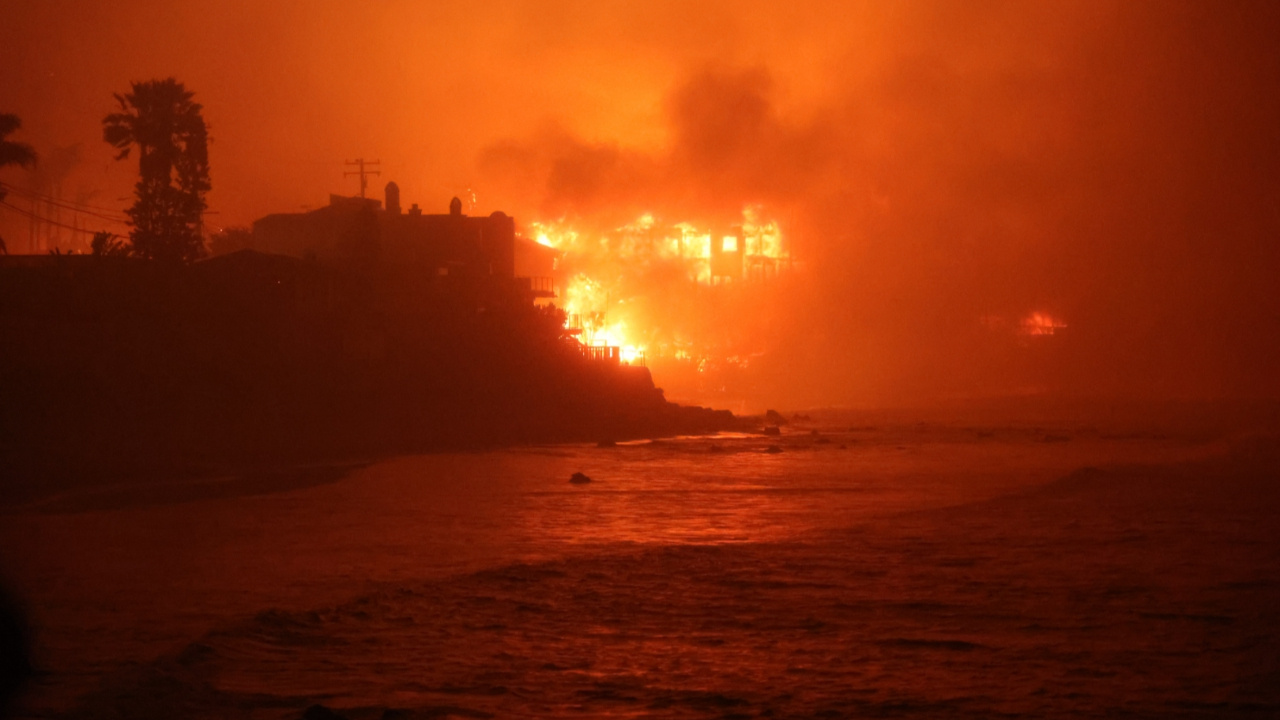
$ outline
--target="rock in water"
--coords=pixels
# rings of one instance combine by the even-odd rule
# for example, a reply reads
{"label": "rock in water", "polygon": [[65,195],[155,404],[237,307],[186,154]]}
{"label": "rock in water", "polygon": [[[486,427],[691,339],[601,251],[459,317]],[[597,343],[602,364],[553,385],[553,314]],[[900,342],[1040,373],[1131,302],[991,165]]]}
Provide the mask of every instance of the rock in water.
{"label": "rock in water", "polygon": [[765,453],[772,454],[782,453],[782,448],[777,445],[770,445],[765,449]]}
{"label": "rock in water", "polygon": [[345,716],[321,704],[316,704],[307,708],[302,715],[302,720],[348,720]]}
{"label": "rock in water", "polygon": [[591,478],[580,472],[576,472],[571,475],[569,482],[573,484],[586,484],[591,482]]}
{"label": "rock in water", "polygon": [[763,429],[763,434],[767,436],[777,436],[781,435],[781,429],[777,426],[765,426]]}
{"label": "rock in water", "polygon": [[765,415],[765,422],[769,424],[778,426],[787,424],[787,421],[783,415],[775,410],[769,409]]}

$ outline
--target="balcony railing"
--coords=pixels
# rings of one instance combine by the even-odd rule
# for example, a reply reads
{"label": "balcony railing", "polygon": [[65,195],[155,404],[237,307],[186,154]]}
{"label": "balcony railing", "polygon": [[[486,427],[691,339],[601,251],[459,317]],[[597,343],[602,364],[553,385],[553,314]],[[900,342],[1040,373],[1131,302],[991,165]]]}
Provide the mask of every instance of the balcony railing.
{"label": "balcony railing", "polygon": [[522,288],[526,288],[534,297],[539,297],[548,298],[556,296],[554,278],[548,277],[517,277],[516,281]]}
{"label": "balcony railing", "polygon": [[[578,348],[584,357],[589,360],[614,364],[624,364],[622,353],[622,348],[615,346],[585,345],[579,344]],[[646,367],[645,355],[641,353],[629,361],[625,361],[625,364],[640,367]]]}

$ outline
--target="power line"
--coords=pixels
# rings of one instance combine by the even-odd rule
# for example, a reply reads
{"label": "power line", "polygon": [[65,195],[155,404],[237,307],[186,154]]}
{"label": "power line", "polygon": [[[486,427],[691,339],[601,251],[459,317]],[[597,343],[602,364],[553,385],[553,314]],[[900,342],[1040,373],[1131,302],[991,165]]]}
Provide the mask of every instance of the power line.
{"label": "power line", "polygon": [[74,205],[78,207],[101,211],[101,212],[118,213],[118,209],[105,207],[82,202],[64,200],[32,190],[25,188],[20,188],[8,183],[0,182],[0,188],[17,193],[18,194],[50,201],[62,202]]}
{"label": "power line", "polygon": [[108,211],[101,211],[93,210],[91,205],[82,205],[72,201],[60,200],[35,192],[21,190],[12,186],[4,186],[3,191],[31,200],[54,206],[62,210],[69,210],[73,213],[79,213],[106,220],[114,220],[112,222],[128,224],[128,220],[122,215],[115,214],[107,215]]}
{"label": "power line", "polygon": [[77,232],[89,235],[94,235],[97,231],[77,227],[46,218],[25,209],[12,204],[4,200],[0,200],[0,204],[10,209],[27,218]]}
{"label": "power line", "polygon": [[83,214],[126,225],[130,222],[122,215],[109,215],[85,208],[94,207],[56,199],[30,191],[17,188],[4,183],[0,183],[0,191],[17,195],[25,198],[42,202],[70,211]]}
{"label": "power line", "polygon": [[367,175],[380,175],[380,170],[366,170],[366,165],[371,166],[380,166],[380,160],[369,161],[367,162],[362,158],[358,158],[357,160],[344,162],[349,166],[357,166],[360,168],[355,171],[344,171],[344,177],[358,175],[360,179],[360,197],[365,199],[365,193],[367,186]]}

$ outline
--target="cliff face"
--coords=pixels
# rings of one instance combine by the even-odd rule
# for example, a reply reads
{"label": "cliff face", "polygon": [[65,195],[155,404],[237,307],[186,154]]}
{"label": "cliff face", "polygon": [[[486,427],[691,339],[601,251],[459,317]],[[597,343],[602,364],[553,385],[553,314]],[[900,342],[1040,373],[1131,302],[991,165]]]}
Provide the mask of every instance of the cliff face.
{"label": "cliff face", "polygon": [[251,254],[187,267],[88,257],[54,258],[30,267],[0,267],[0,325],[6,341],[0,352],[0,377],[7,396],[0,412],[0,463],[21,475],[120,474],[138,472],[174,472],[241,464],[309,461],[529,441],[598,440],[714,430],[732,424],[732,415],[668,404],[646,369],[587,360],[561,334],[561,316],[534,306],[514,288],[417,283],[389,274],[344,274],[291,258]]}

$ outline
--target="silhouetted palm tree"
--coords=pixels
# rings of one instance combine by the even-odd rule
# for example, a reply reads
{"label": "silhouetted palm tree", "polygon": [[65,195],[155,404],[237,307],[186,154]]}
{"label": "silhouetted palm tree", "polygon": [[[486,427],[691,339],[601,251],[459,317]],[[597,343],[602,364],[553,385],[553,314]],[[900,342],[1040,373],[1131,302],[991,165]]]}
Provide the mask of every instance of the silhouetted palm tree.
{"label": "silhouetted palm tree", "polygon": [[[22,125],[18,116],[11,114],[0,114],[0,168],[10,165],[16,165],[24,167],[34,164],[36,160],[36,155],[33,148],[27,144],[5,139]],[[0,254],[7,254],[7,248],[2,238],[0,238]],[[0,201],[4,200],[6,193],[0,187]]]}
{"label": "silhouetted palm tree", "polygon": [[131,237],[134,254],[154,259],[190,261],[205,253],[201,231],[201,217],[205,207],[204,195],[210,188],[207,148],[208,138],[201,105],[192,101],[193,94],[174,78],[131,83],[131,93],[114,95],[122,110],[104,117],[104,140],[120,151],[117,160],[127,158],[135,144],[139,151],[140,178],[135,189],[137,200],[127,212],[134,227]]}
{"label": "silhouetted palm tree", "polygon": [[36,160],[36,155],[32,147],[28,144],[6,140],[7,136],[21,127],[21,120],[14,114],[0,114],[0,167],[11,165],[18,165],[24,167],[34,164]]}

